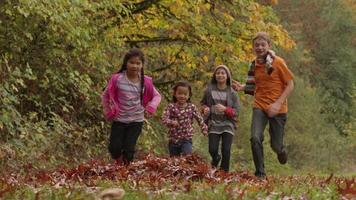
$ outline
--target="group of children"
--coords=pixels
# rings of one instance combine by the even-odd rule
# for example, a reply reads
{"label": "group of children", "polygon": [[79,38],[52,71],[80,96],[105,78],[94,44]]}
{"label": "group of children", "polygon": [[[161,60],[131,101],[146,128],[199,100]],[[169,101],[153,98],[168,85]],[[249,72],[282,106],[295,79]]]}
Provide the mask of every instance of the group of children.
{"label": "group of children", "polygon": [[[239,110],[239,99],[236,91],[244,91],[255,96],[251,136],[251,143],[256,170],[255,175],[261,177],[265,176],[263,160],[263,131],[268,121],[270,126],[271,144],[273,150],[277,153],[279,161],[283,164],[287,161],[287,153],[283,145],[284,126],[287,111],[286,99],[293,88],[292,75],[282,59],[270,51],[270,40],[268,34],[260,31],[253,40],[253,48],[257,58],[251,64],[246,85],[232,80],[230,69],[224,65],[220,65],[215,68],[211,81],[207,85],[199,108],[191,102],[192,88],[188,82],[177,82],[173,88],[173,96],[172,100],[165,109],[162,116],[162,123],[168,127],[169,145],[169,152],[171,156],[192,154],[193,119],[197,121],[203,134],[208,136],[209,152],[211,156],[211,165],[217,168],[220,162],[220,169],[229,172],[231,146],[236,127],[236,123]],[[137,140],[142,130],[144,118],[152,116],[155,112],[161,100],[161,96],[154,86],[151,78],[144,74],[145,56],[139,49],[131,49],[124,57],[121,69],[116,73],[112,75],[103,93],[102,102],[106,119],[112,121],[109,147],[109,151],[113,159],[120,163],[128,164],[133,158]],[[219,152],[219,146],[221,140],[221,156]]]}
{"label": "group of children", "polygon": [[192,154],[193,119],[196,119],[200,126],[203,134],[209,136],[209,152],[212,158],[212,166],[217,167],[221,158],[218,151],[220,140],[222,140],[221,150],[222,154],[221,169],[225,171],[229,170],[230,155],[232,140],[236,127],[236,119],[239,109],[239,101],[235,91],[231,87],[232,80],[229,69],[225,65],[220,65],[215,68],[211,81],[205,91],[201,104],[201,113],[195,105],[191,103],[190,99],[192,95],[191,86],[185,82],[178,82],[173,89],[173,100],[165,109],[163,113],[162,121],[169,129],[169,151],[171,156]]}

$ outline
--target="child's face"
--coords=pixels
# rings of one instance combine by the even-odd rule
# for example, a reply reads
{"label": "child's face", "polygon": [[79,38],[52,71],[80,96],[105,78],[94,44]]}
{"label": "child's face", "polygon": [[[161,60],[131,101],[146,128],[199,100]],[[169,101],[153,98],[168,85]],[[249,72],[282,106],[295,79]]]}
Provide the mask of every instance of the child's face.
{"label": "child's face", "polygon": [[253,49],[255,53],[256,56],[259,57],[264,57],[267,53],[270,48],[270,46],[267,41],[261,38],[259,38],[255,40],[253,44]]}
{"label": "child's face", "polygon": [[216,70],[215,74],[215,78],[218,84],[226,84],[227,78],[228,78],[225,69],[221,68],[220,68]]}
{"label": "child's face", "polygon": [[130,75],[139,75],[143,66],[143,64],[140,58],[138,57],[131,57],[127,62],[127,73]]}
{"label": "child's face", "polygon": [[182,105],[186,103],[188,100],[190,96],[189,95],[189,89],[188,87],[178,86],[174,94],[175,98],[177,99],[177,103]]}

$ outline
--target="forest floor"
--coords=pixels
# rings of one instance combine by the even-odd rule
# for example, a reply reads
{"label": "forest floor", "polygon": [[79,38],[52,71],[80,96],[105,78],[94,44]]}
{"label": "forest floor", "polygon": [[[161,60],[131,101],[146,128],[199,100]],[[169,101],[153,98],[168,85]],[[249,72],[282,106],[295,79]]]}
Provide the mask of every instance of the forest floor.
{"label": "forest floor", "polygon": [[316,176],[311,174],[303,176],[267,176],[265,180],[257,178],[252,174],[244,171],[227,173],[211,168],[209,164],[197,155],[171,158],[167,157],[159,157],[153,154],[144,154],[127,166],[120,165],[102,160],[92,160],[72,168],[64,167],[58,167],[52,170],[37,169],[30,165],[24,166],[23,172],[1,172],[0,185],[0,199],[33,199],[37,200],[44,199],[120,199],[356,199],[356,180],[354,176],[348,177],[334,176],[333,174],[326,176]]}

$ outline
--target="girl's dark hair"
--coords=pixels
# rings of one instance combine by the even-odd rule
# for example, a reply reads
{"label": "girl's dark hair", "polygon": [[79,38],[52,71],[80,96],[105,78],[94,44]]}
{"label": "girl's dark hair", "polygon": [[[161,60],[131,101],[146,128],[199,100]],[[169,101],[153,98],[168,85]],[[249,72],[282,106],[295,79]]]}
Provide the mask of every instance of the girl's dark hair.
{"label": "girl's dark hair", "polygon": [[123,62],[121,68],[118,72],[119,73],[120,73],[126,70],[127,68],[127,64],[128,60],[132,58],[133,57],[138,57],[141,61],[144,66],[145,61],[145,57],[143,52],[139,49],[138,48],[134,48],[130,50],[125,54],[125,55],[123,59]]}
{"label": "girl's dark hair", "polygon": [[174,103],[177,102],[177,98],[175,96],[176,90],[177,92],[178,87],[184,87],[188,88],[189,92],[189,97],[187,101],[187,102],[191,102],[192,91],[191,86],[190,84],[186,82],[180,81],[181,82],[177,82],[173,88],[173,96],[172,100]]}
{"label": "girl's dark hair", "polygon": [[[123,59],[123,62],[121,67],[118,73],[122,73],[122,72],[127,70],[127,66],[128,60],[129,60],[134,57],[138,57],[141,61],[143,66],[145,63],[145,58],[144,54],[140,49],[136,48],[132,48],[126,53]],[[144,69],[142,66],[141,71],[141,90],[140,94],[141,104],[143,104],[143,100],[144,84]]]}

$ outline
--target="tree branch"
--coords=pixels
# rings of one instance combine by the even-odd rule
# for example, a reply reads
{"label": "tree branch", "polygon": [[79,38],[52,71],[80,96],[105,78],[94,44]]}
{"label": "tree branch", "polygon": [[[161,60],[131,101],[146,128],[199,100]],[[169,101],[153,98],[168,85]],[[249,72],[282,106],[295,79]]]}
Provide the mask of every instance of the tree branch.
{"label": "tree branch", "polygon": [[133,4],[134,9],[132,11],[131,9],[131,14],[134,14],[139,13],[151,7],[151,6],[156,4],[160,2],[162,0],[144,0],[144,1],[137,3]]}
{"label": "tree branch", "polygon": [[168,69],[175,63],[176,63],[178,55],[182,52],[184,48],[184,44],[183,44],[179,51],[175,54],[174,59],[175,57],[174,61],[173,61],[167,65],[162,67],[155,70],[152,70],[152,72],[158,72]]}
{"label": "tree branch", "polygon": [[120,25],[123,18],[127,17],[134,14],[140,13],[146,10],[154,5],[158,4],[158,3],[163,0],[144,0],[144,1],[132,4],[123,4],[124,7],[128,9],[128,12],[124,11],[122,11],[118,13],[115,9],[109,10],[110,15],[104,19],[106,20],[110,20],[111,18],[115,18],[115,20],[111,23],[104,26],[101,30],[101,32],[103,32],[107,30],[109,28],[113,26]]}
{"label": "tree branch", "polygon": [[161,37],[158,37],[154,38],[141,39],[135,40],[130,40],[124,41],[127,43],[132,46],[138,46],[139,43],[174,43],[179,42],[190,43],[189,41],[181,38],[177,38]]}

